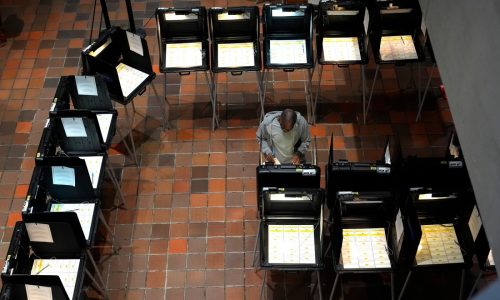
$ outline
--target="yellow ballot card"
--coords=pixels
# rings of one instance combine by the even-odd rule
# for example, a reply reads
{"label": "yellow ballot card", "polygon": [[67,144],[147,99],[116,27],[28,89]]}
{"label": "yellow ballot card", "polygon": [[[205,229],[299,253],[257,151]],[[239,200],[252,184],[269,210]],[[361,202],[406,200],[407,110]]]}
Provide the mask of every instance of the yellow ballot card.
{"label": "yellow ballot card", "polygon": [[307,59],[306,40],[270,40],[270,60],[271,64],[303,64],[307,63]]}
{"label": "yellow ballot card", "polygon": [[400,36],[383,36],[381,40],[380,46],[380,50],[381,60],[383,61],[402,60],[417,59],[418,57],[414,43],[412,37],[409,35],[402,35]]}
{"label": "yellow ballot card", "polygon": [[148,78],[148,74],[134,68],[123,63],[120,63],[116,68],[123,96],[127,97],[141,84]]}
{"label": "yellow ballot card", "polygon": [[247,43],[235,43],[219,44],[217,45],[218,55],[218,66],[221,68],[250,67],[255,65],[254,58],[254,51],[253,42]]}
{"label": "yellow ballot card", "polygon": [[314,225],[268,225],[268,263],[285,264],[312,264],[316,263],[315,248]]}
{"label": "yellow ballot card", "polygon": [[341,263],[345,269],[386,268],[390,268],[391,266],[389,257],[387,251],[387,242],[384,228],[357,228],[355,229],[343,229],[343,239],[341,253]]}
{"label": "yellow ballot card", "polygon": [[32,268],[30,275],[58,275],[70,300],[73,298],[74,291],[76,283],[80,261],[80,259],[35,259],[33,263]]}
{"label": "yellow ballot card", "polygon": [[416,261],[417,265],[443,264],[454,263],[460,263],[464,262],[453,224],[432,224],[430,225],[421,225],[422,235],[416,256]]}
{"label": "yellow ballot card", "polygon": [[184,43],[166,44],[165,61],[165,68],[181,68],[198,67],[202,66],[202,42],[194,42],[192,43]]}
{"label": "yellow ballot card", "polygon": [[361,61],[361,56],[359,46],[358,37],[343,37],[341,38],[323,38],[323,50],[324,60],[328,62],[356,61]]}
{"label": "yellow ballot card", "polygon": [[52,204],[50,210],[52,212],[74,212],[76,213],[83,232],[86,239],[88,240],[90,236],[90,233],[95,205],[95,203],[58,203],[56,204]]}

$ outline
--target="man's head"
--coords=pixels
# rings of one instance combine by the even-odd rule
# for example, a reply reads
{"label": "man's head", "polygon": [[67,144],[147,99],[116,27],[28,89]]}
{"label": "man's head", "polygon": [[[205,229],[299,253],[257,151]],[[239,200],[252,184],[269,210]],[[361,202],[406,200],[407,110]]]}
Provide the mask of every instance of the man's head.
{"label": "man's head", "polygon": [[288,109],[283,110],[279,118],[280,127],[284,132],[288,132],[293,129],[297,119],[297,116],[295,112],[291,109],[287,108]]}

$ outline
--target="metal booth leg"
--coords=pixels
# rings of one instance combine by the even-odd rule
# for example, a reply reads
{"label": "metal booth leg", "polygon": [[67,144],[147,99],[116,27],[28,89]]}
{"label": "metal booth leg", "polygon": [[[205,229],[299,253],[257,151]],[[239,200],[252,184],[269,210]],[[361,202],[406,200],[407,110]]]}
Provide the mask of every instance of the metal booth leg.
{"label": "metal booth leg", "polygon": [[[262,71],[261,82],[262,89],[261,98],[261,107],[264,108],[265,106],[266,95],[267,85],[267,79],[269,72],[269,70],[268,69],[264,69],[263,73]],[[261,122],[264,118],[265,114],[264,110],[262,110],[261,115]]]}
{"label": "metal booth leg", "polygon": [[470,292],[467,298],[467,299],[471,299],[473,295],[482,276],[483,272],[484,271],[480,270],[478,275],[475,280]]}
{"label": "metal booth leg", "polygon": [[311,69],[306,69],[306,75],[307,77],[305,82],[304,83],[304,87],[306,99],[306,103],[307,113],[308,123],[313,124],[315,123],[314,116],[314,112],[312,92],[312,87],[311,89],[313,71],[309,70]]}
{"label": "metal booth leg", "polygon": [[466,276],[465,271],[467,270],[463,269],[461,273],[461,277],[460,288],[459,296],[458,300],[462,300],[463,294],[463,288],[465,280],[465,274]]}
{"label": "metal booth leg", "polygon": [[264,296],[264,291],[266,287],[267,275],[267,270],[264,271],[263,281],[261,287],[260,298],[258,299],[262,300],[263,294]]}
{"label": "metal booth leg", "polygon": [[[165,85],[164,89],[165,93],[164,96],[164,100],[162,101],[159,96],[155,86],[151,81],[151,86],[158,100],[162,114],[162,129],[164,130],[169,128],[169,121],[168,117],[169,113],[169,105],[166,96],[166,73],[163,74],[165,74],[165,78],[164,85]],[[164,104],[166,103],[167,105]]]}
{"label": "metal booth leg", "polygon": [[[324,65],[320,64],[319,66],[319,70],[318,77],[319,75],[317,87],[316,89],[316,93],[314,95],[314,101],[313,99],[314,107],[314,111],[316,110],[317,100],[318,100],[321,88],[322,75],[323,71]],[[314,118],[314,122],[316,121]]]}
{"label": "metal booth leg", "polygon": [[136,166],[136,168],[138,168],[137,159],[135,156],[135,154],[131,149],[128,142],[125,139],[119,128],[117,128],[118,135],[119,135],[121,140],[122,140],[127,152],[133,159]]}
{"label": "metal booth leg", "polygon": [[403,299],[403,297],[405,290],[406,289],[410,279],[412,272],[411,270],[410,270],[407,276],[403,286],[400,292],[398,299],[399,300]]}
{"label": "metal booth leg", "polygon": [[207,73],[207,71],[205,71],[205,77],[207,82],[208,88],[209,86],[210,99],[212,106],[212,130],[215,131],[215,129],[219,127],[219,118],[217,108],[218,110],[217,95],[217,74],[212,72],[210,73],[210,77]]}
{"label": "metal booth leg", "polygon": [[114,254],[117,254],[120,249],[122,248],[121,244],[117,241],[116,236],[112,231],[104,216],[101,210],[99,210],[99,219],[105,228],[107,232],[111,235],[112,239],[111,241],[113,250],[112,248]]}
{"label": "metal booth leg", "polygon": [[339,280],[340,274],[338,273],[337,272],[334,282],[330,295],[329,300],[332,300],[333,299],[336,288],[337,285]]}
{"label": "metal booth leg", "polygon": [[263,97],[263,95],[262,76],[260,71],[256,71],[256,76],[258,87],[258,99],[260,106],[260,116],[259,125],[261,121],[262,122],[263,119],[265,114],[264,101],[265,97]]}
{"label": "metal booth leg", "polygon": [[255,267],[256,257],[257,250],[257,246],[259,242],[261,232],[260,231],[260,225],[259,223],[259,228],[257,234],[256,239],[254,243],[253,257],[252,266],[253,267]]}
{"label": "metal booth leg", "polygon": [[86,251],[88,259],[91,263],[92,264],[95,271],[95,273],[97,277],[100,282],[105,294],[105,298],[109,300],[109,296],[105,287],[106,286],[104,280],[100,271],[89,249],[87,247]]}
{"label": "metal booth leg", "polygon": [[[380,66],[378,63],[377,65],[373,81],[369,96],[367,104],[365,108],[365,101],[363,101],[363,105],[364,107],[363,111],[364,115],[364,124],[366,124],[366,118],[369,111],[370,106],[373,94],[374,89],[379,71],[380,67]],[[364,75],[364,72],[363,73]]]}
{"label": "metal booth leg", "polygon": [[95,278],[89,271],[86,267],[85,269],[85,272],[88,277],[89,277],[91,281],[94,285],[94,288],[107,300],[109,300],[109,296],[107,293],[107,292],[103,286],[102,288]]}
{"label": "metal booth leg", "polygon": [[122,205],[125,209],[125,200],[118,181],[116,175],[111,167],[109,160],[108,158],[106,161],[106,166],[105,168],[106,172],[110,178],[114,186],[117,191],[120,198],[120,202],[118,203],[117,204],[115,200],[114,202],[116,207],[121,207]]}
{"label": "metal booth leg", "polygon": [[432,65],[431,72],[427,81],[426,85],[422,98],[419,98],[419,102],[418,111],[416,118],[416,122],[418,122],[420,120],[422,108],[426,98],[427,93],[429,89],[433,74],[436,65],[435,63]]}
{"label": "metal booth leg", "polygon": [[138,167],[138,162],[136,152],[135,144],[133,134],[133,123],[134,119],[133,117],[131,121],[130,118],[129,113],[126,105],[124,105],[125,112],[126,116],[126,120],[129,127],[129,133],[131,146],[132,152],[133,153],[132,155],[135,163]]}

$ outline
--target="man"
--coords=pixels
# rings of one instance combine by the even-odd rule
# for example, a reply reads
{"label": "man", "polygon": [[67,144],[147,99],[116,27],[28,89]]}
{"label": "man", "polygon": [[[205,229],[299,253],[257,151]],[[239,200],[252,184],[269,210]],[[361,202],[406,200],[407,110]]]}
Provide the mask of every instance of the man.
{"label": "man", "polygon": [[266,114],[256,134],[258,143],[261,143],[261,149],[262,153],[265,157],[266,161],[284,164],[286,163],[299,164],[304,161],[305,153],[310,143],[309,124],[301,114],[290,109],[286,109],[282,111],[274,111]]}

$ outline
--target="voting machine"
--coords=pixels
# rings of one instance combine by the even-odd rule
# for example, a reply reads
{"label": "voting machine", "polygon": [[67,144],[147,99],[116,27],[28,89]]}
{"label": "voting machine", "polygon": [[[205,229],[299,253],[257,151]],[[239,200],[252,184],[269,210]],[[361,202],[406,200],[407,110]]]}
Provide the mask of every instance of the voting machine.
{"label": "voting machine", "polygon": [[147,85],[154,79],[156,75],[153,71],[149,54],[148,46],[145,38],[123,29],[119,27],[113,27],[108,29],[95,41],[82,51],[83,75],[91,75],[100,74],[106,81],[109,93],[112,99],[124,105],[128,104],[136,96],[143,93]]}

